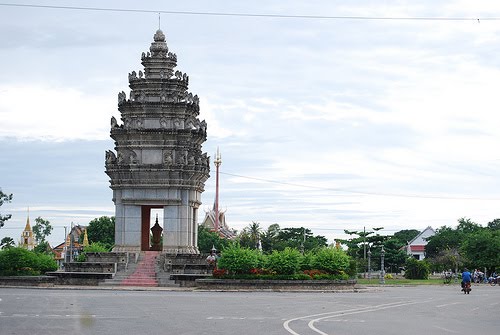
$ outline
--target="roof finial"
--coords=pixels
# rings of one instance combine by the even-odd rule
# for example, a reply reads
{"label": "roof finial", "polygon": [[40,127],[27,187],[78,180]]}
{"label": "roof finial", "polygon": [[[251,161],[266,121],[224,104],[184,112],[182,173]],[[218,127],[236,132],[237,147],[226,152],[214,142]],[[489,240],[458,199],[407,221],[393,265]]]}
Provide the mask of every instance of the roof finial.
{"label": "roof finial", "polygon": [[162,13],[158,12],[158,18],[159,28],[157,29],[161,30],[161,14]]}

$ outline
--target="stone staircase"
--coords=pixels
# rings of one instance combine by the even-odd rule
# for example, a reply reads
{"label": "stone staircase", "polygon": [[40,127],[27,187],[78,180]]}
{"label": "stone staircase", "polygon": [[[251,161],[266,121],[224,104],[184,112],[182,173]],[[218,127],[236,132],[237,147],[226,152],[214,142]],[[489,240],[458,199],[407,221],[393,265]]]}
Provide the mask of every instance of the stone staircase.
{"label": "stone staircase", "polygon": [[153,287],[158,287],[158,281],[156,277],[156,259],[160,252],[158,251],[146,251],[141,254],[139,261],[134,272],[133,272],[119,283],[120,286],[130,286]]}
{"label": "stone staircase", "polygon": [[158,251],[144,251],[136,255],[135,260],[131,257],[126,267],[119,267],[117,271],[112,279],[107,279],[99,283],[99,286],[125,286],[148,287],[173,287],[194,286],[196,278],[204,278],[210,275],[213,269],[206,262],[206,255],[189,254],[187,255],[163,254]]}

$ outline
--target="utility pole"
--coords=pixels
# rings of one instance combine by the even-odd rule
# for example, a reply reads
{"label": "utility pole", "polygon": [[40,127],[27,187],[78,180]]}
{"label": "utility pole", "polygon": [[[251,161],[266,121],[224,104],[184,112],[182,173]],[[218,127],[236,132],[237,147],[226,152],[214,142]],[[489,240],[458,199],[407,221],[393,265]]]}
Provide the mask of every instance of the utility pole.
{"label": "utility pole", "polygon": [[222,163],[221,156],[218,148],[217,147],[217,151],[214,163],[216,167],[216,186],[215,207],[215,215],[214,230],[217,232],[219,229],[219,198],[219,168]]}

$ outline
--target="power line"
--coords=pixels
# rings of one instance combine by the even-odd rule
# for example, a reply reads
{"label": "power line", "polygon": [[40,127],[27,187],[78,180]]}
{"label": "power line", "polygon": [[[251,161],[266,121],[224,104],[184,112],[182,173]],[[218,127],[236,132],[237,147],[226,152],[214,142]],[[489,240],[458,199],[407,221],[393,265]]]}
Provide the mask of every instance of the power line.
{"label": "power line", "polygon": [[74,10],[96,11],[117,12],[142,13],[154,13],[178,15],[191,15],[214,16],[242,17],[259,18],[297,19],[320,20],[375,20],[412,21],[494,21],[500,20],[500,17],[484,17],[480,18],[476,17],[403,17],[366,16],[340,16],[318,15],[302,15],[246,13],[226,12],[189,11],[177,11],[159,10],[137,9],[93,7],[67,6],[46,5],[24,4],[0,3],[0,6],[14,7],[35,8],[51,9]]}
{"label": "power line", "polygon": [[240,175],[224,172],[220,172],[220,174],[247,179],[260,181],[264,182],[298,187],[321,190],[339,192],[370,196],[398,197],[407,198],[433,199],[450,200],[483,200],[494,201],[500,199],[491,198],[469,197],[438,196],[432,195],[403,194],[397,193],[370,192],[336,188],[332,188],[316,186],[284,182],[273,180],[246,176]]}

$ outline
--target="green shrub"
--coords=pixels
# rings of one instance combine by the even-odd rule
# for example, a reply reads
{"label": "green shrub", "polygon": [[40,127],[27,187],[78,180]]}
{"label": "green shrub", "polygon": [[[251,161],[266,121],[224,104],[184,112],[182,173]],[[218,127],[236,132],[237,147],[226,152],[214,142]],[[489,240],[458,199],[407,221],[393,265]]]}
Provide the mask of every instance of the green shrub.
{"label": "green shrub", "polygon": [[312,264],[314,257],[314,251],[310,250],[312,251],[309,251],[305,252],[301,259],[300,270],[300,271],[311,270],[313,269]]}
{"label": "green shrub", "polygon": [[339,274],[344,273],[348,271],[350,266],[350,258],[342,249],[338,249],[333,247],[324,247],[317,250],[314,257],[312,261],[312,266],[314,269],[321,270],[325,271],[330,274]]}
{"label": "green shrub", "polygon": [[350,259],[349,264],[349,266],[346,272],[350,278],[356,278],[356,276],[358,273],[358,264],[356,260],[352,259]]}
{"label": "green shrub", "polygon": [[82,253],[77,256],[76,261],[79,262],[85,262],[87,258],[86,253],[110,252],[112,248],[108,245],[104,243],[100,242],[92,242],[91,244],[85,247]]}
{"label": "green shrub", "polygon": [[85,262],[87,259],[87,257],[85,252],[84,252],[80,254],[76,257],[76,262]]}
{"label": "green shrub", "polygon": [[296,249],[288,247],[281,251],[274,251],[269,255],[267,257],[266,267],[270,270],[276,272],[276,274],[292,275],[298,272],[300,268],[302,256],[300,252]]}
{"label": "green shrub", "polygon": [[16,248],[11,248],[0,251],[0,275],[7,276],[34,275],[39,275],[49,271],[53,271],[57,270],[57,264],[51,256],[43,254],[38,254],[23,248],[15,247]]}
{"label": "green shrub", "polygon": [[425,261],[419,261],[412,257],[411,257],[409,258],[408,258],[405,264],[405,278],[410,279],[428,279],[430,272],[430,265]]}
{"label": "green shrub", "polygon": [[42,274],[52,271],[56,271],[58,268],[56,261],[53,259],[52,255],[42,254],[38,254],[37,257],[37,265],[35,268]]}
{"label": "green shrub", "polygon": [[242,248],[237,244],[232,244],[222,250],[221,255],[218,261],[218,267],[221,269],[225,269],[231,273],[240,274],[249,273],[252,269],[261,267],[262,263],[262,256],[259,251],[246,248]]}
{"label": "green shrub", "polygon": [[84,253],[90,253],[107,252],[111,251],[111,249],[107,244],[100,242],[92,242],[92,243],[84,248]]}

